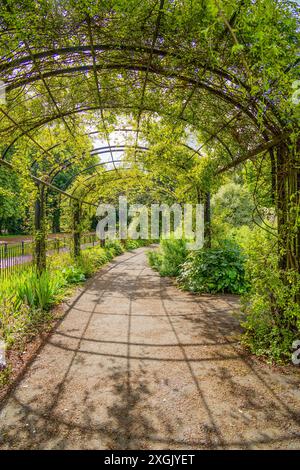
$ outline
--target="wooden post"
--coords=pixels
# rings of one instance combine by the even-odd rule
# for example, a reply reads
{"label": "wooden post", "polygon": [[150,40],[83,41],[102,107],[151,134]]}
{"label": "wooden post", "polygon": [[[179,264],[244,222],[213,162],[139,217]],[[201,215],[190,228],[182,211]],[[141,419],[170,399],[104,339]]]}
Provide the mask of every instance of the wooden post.
{"label": "wooden post", "polygon": [[37,271],[40,273],[46,269],[46,244],[45,221],[45,187],[41,183],[37,183],[37,194],[35,202],[34,227],[34,260]]}

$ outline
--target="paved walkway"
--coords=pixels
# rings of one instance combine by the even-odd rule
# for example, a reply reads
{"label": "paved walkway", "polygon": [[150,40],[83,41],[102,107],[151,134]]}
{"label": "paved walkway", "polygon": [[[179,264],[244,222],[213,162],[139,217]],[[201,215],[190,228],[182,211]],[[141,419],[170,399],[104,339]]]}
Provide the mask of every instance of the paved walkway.
{"label": "paved walkway", "polygon": [[258,448],[300,448],[300,382],[299,371],[281,372],[248,357],[237,345],[236,336],[239,331],[237,317],[238,304],[234,296],[195,296],[177,290],[168,279],[162,279],[148,267],[144,248],[119,257],[92,279],[70,303],[65,317],[29,368],[27,372],[0,412],[0,436],[2,448],[49,449],[127,449]]}

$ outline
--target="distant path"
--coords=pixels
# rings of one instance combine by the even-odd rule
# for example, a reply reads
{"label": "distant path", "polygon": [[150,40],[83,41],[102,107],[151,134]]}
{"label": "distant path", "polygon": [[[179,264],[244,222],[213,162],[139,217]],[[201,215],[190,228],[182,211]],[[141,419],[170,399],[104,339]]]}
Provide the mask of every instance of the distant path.
{"label": "distant path", "polygon": [[[9,258],[0,258],[0,270],[2,269],[24,264],[31,262],[33,259],[33,255],[31,254],[24,254],[24,255],[8,257]],[[70,251],[70,247],[60,247],[59,252],[56,250],[49,250],[45,253],[48,255],[51,255],[55,253],[57,254],[60,253],[65,253]],[[83,249],[94,246],[96,245],[92,243],[86,243],[81,245],[81,249]]]}
{"label": "distant path", "polygon": [[237,318],[238,300],[232,296],[196,296],[180,291],[167,279],[162,279],[148,267],[145,255],[146,249],[142,248],[119,257],[88,282],[78,295],[69,302],[66,316],[28,369],[26,374],[0,412],[0,432],[2,448],[29,449],[131,449],[300,448],[300,373],[290,368],[283,372],[252,359],[237,346],[236,336],[239,331]]}
{"label": "distant path", "polygon": [[[23,234],[19,235],[9,236],[1,235],[0,238],[0,244],[2,244],[6,242],[8,244],[13,244],[23,242],[21,241],[28,242],[33,241],[33,236],[31,235],[26,235]],[[62,233],[58,233],[56,234],[48,234],[47,237],[48,238],[52,239],[63,238],[71,235],[67,233],[66,234]]]}

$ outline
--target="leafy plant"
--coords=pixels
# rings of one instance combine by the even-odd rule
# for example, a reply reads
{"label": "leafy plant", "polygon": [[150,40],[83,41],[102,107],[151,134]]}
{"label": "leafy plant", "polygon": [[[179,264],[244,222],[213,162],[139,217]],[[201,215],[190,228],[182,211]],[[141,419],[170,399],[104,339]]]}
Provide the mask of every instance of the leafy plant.
{"label": "leafy plant", "polygon": [[86,278],[86,277],[82,270],[80,267],[71,265],[72,266],[67,267],[62,270],[62,274],[66,282],[71,284],[83,282]]}
{"label": "leafy plant", "polygon": [[255,355],[261,355],[278,362],[290,361],[292,344],[294,340],[300,338],[300,275],[293,270],[283,271],[278,268],[278,258],[277,253],[274,249],[274,241],[267,232],[255,231],[250,238],[248,248],[248,258],[246,264],[247,277],[251,286],[250,290],[243,298],[242,309],[246,316],[243,325],[244,329],[243,342]]}
{"label": "leafy plant", "polygon": [[8,348],[18,339],[20,338],[27,329],[28,324],[30,320],[30,307],[21,303],[17,301],[15,295],[12,294],[8,295],[0,301],[0,337],[3,338]]}
{"label": "leafy plant", "polygon": [[223,248],[213,249],[202,249],[194,253],[191,253],[187,261],[183,264],[179,278],[179,283],[183,288],[193,292],[226,293],[242,294],[247,290],[248,284],[245,279],[245,272],[244,265],[245,257],[237,246],[231,244],[231,246],[227,246]]}
{"label": "leafy plant", "polygon": [[43,310],[47,310],[53,302],[54,300],[55,289],[52,280],[48,271],[44,271],[44,272],[40,274],[34,271],[32,271],[27,277],[21,278],[21,282],[18,283],[16,287],[16,296],[19,300],[32,307],[37,307]]}
{"label": "leafy plant", "polygon": [[166,239],[161,241],[160,248],[158,251],[148,251],[148,257],[150,265],[155,269],[163,276],[176,276],[179,274],[181,265],[186,259],[187,253],[186,242],[181,239]]}
{"label": "leafy plant", "polygon": [[108,251],[113,253],[114,256],[122,254],[124,251],[124,249],[120,241],[116,239],[116,240],[107,239],[105,242],[105,247]]}
{"label": "leafy plant", "polygon": [[143,240],[137,240],[127,239],[125,242],[125,247],[127,250],[131,250],[136,249],[144,245],[144,244]]}

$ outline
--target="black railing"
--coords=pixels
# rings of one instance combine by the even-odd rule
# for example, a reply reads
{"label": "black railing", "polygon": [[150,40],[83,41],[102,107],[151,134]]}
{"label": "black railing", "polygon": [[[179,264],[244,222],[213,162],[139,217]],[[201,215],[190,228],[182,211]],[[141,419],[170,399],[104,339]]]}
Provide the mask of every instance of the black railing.
{"label": "black railing", "polygon": [[[33,263],[34,243],[30,240],[24,240],[22,241],[0,242],[0,277],[7,277],[11,274],[24,269]],[[47,255],[63,252],[67,252],[71,250],[73,239],[71,235],[68,234],[62,235],[56,238],[48,238],[46,241],[46,249]],[[81,236],[81,248],[83,249],[100,243],[100,242],[95,233],[86,233]]]}

